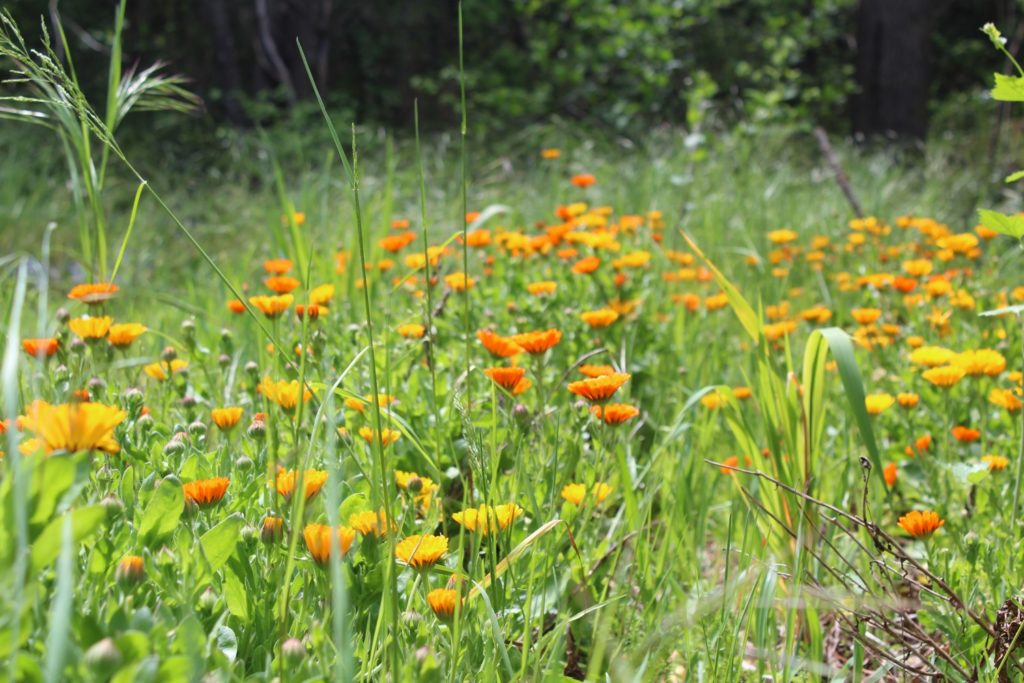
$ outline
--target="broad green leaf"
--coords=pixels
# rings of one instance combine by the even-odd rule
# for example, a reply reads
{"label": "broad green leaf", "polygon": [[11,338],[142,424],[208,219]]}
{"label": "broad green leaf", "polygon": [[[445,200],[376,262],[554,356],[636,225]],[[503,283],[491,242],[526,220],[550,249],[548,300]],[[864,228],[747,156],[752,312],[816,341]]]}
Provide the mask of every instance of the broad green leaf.
{"label": "broad green leaf", "polygon": [[1024,236],[1024,217],[1020,216],[1003,214],[998,212],[986,209],[979,209],[978,211],[981,224],[990,229],[1002,234],[1010,236],[1019,239]]}
{"label": "broad green leaf", "polygon": [[34,508],[30,522],[32,526],[40,525],[49,521],[61,498],[75,482],[79,472],[84,476],[88,470],[85,464],[88,453],[83,453],[78,455],[62,454],[43,459],[34,460],[33,482]]}
{"label": "broad green leaf", "polygon": [[237,656],[238,648],[237,636],[232,629],[222,624],[216,627],[211,635],[211,640],[216,648],[227,658],[229,662],[234,662]]}
{"label": "broad green leaf", "polygon": [[212,572],[217,572],[228,560],[234,552],[240,537],[240,531],[244,523],[244,519],[240,513],[234,513],[201,536],[200,541],[204,555],[209,563]]}
{"label": "broad green leaf", "polygon": [[[50,565],[57,557],[60,552],[62,540],[63,515],[51,521],[33,543],[31,553],[32,571],[37,572]],[[71,536],[74,543],[78,543],[99,529],[106,519],[107,513],[105,508],[99,504],[87,507],[79,508],[68,513],[71,517]]]}
{"label": "broad green leaf", "polygon": [[248,624],[249,616],[248,594],[241,579],[237,575],[234,570],[229,567],[225,572],[225,580],[223,585],[225,602],[230,613],[244,624]]}
{"label": "broad green leaf", "polygon": [[1018,76],[1013,76],[995,73],[995,85],[991,92],[993,98],[999,101],[1019,102],[1024,100],[1024,77]]}
{"label": "broad green leaf", "polygon": [[146,542],[157,540],[173,531],[176,527],[184,508],[184,496],[181,484],[175,477],[171,476],[162,480],[152,495],[143,514],[139,529],[139,535]]}
{"label": "broad green leaf", "polygon": [[134,466],[128,466],[125,470],[120,483],[119,490],[121,498],[125,505],[129,508],[134,505],[135,499],[135,491],[136,479]]}
{"label": "broad green leaf", "polygon": [[1005,178],[1005,183],[1011,183],[1015,182],[1024,178],[1024,170],[1020,170],[1011,174]]}

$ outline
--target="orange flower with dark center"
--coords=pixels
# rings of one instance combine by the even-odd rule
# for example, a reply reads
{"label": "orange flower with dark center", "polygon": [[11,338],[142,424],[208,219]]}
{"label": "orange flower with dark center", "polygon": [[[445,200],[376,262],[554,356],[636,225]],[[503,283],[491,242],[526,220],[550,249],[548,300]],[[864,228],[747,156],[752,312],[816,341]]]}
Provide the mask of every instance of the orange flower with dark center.
{"label": "orange flower with dark center", "polygon": [[961,425],[956,425],[951,430],[952,435],[959,441],[965,443],[971,443],[977,441],[981,436],[981,432],[977,430]]}
{"label": "orange flower with dark center", "polygon": [[484,346],[492,355],[503,358],[510,358],[524,352],[524,348],[509,338],[503,337],[489,330],[482,330],[477,333],[477,337]]}
{"label": "orange flower with dark center", "polygon": [[525,368],[519,367],[514,367],[502,366],[500,367],[485,368],[484,372],[494,383],[511,392],[525,375]]}
{"label": "orange flower with dark center", "polygon": [[930,535],[945,523],[934,511],[920,511],[914,510],[899,518],[899,525],[909,534],[917,538],[926,537]]}
{"label": "orange flower with dark center", "polygon": [[631,375],[627,373],[614,373],[612,374],[573,382],[568,385],[568,390],[572,393],[580,396],[592,402],[598,402],[606,400],[616,393],[616,391],[630,379]]}
{"label": "orange flower with dark center", "polygon": [[570,180],[573,185],[580,188],[586,188],[592,186],[596,183],[596,178],[593,174],[586,173],[573,175]]}
{"label": "orange flower with dark center", "polygon": [[22,346],[25,353],[35,358],[43,357],[48,358],[56,354],[60,344],[56,338],[37,338],[35,339],[26,339],[22,340]]}
{"label": "orange flower with dark center", "polygon": [[590,274],[596,271],[601,263],[600,257],[590,256],[581,259],[573,264],[572,268],[572,272],[576,274]]}
{"label": "orange flower with dark center", "polygon": [[202,507],[209,507],[219,502],[225,494],[230,482],[227,477],[218,477],[213,479],[192,481],[184,484],[183,488],[186,504],[193,504]]}
{"label": "orange flower with dark center", "polygon": [[[308,524],[302,532],[307,549],[312,557],[318,564],[325,565],[329,562],[332,546],[338,548],[343,556],[349,551],[355,539],[355,530],[342,526],[333,528],[327,525],[319,524]],[[332,540],[332,533],[337,538]]]}
{"label": "orange flower with dark center", "polygon": [[595,405],[591,407],[591,413],[596,417],[602,420],[609,425],[616,425],[621,424],[639,415],[639,411],[636,407],[626,404],[608,404],[606,405]]}
{"label": "orange flower with dark center", "polygon": [[279,275],[270,277],[264,280],[265,287],[278,294],[287,294],[300,286],[301,282],[296,278],[286,275]]}
{"label": "orange flower with dark center", "polygon": [[290,307],[295,298],[290,294],[282,294],[284,295],[268,296],[262,295],[250,297],[249,303],[268,318],[274,318],[279,316]]}
{"label": "orange flower with dark center", "polygon": [[276,258],[264,261],[263,267],[266,272],[272,275],[282,275],[289,272],[293,266],[292,261],[286,258]]}
{"label": "orange flower with dark center", "polygon": [[115,284],[111,283],[91,283],[87,284],[81,284],[74,286],[68,294],[68,298],[76,300],[86,304],[96,304],[101,303],[110,299],[119,291],[119,287]]}
{"label": "orange flower with dark center", "polygon": [[542,354],[560,342],[562,335],[560,330],[554,328],[544,331],[537,331],[518,334],[508,338],[508,340],[517,345],[530,354],[535,355]]}

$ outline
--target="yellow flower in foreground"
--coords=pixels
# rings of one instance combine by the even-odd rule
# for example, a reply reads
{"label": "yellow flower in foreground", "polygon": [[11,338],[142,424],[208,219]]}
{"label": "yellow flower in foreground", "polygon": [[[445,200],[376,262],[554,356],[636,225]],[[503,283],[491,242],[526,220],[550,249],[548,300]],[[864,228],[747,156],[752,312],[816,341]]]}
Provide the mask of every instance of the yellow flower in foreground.
{"label": "yellow flower in foreground", "polygon": [[94,341],[106,337],[112,325],[112,319],[108,316],[100,317],[83,317],[69,320],[68,324],[72,331],[78,336],[84,340],[89,341]]}
{"label": "yellow flower in foreground", "polygon": [[449,541],[447,537],[434,535],[413,535],[404,539],[395,546],[395,555],[398,560],[417,569],[429,567],[441,560],[447,552]]}
{"label": "yellow flower in foreground", "polygon": [[947,366],[933,367],[921,374],[926,380],[935,385],[942,388],[950,388],[960,381],[966,374],[963,368],[951,365],[945,365]]}
{"label": "yellow flower in foreground", "polygon": [[[272,380],[265,376],[256,389],[269,400],[277,404],[287,412],[291,412],[297,407],[299,398],[299,382],[295,380]],[[313,395],[307,388],[302,391],[303,402],[308,402]]]}
{"label": "yellow flower in foreground", "polygon": [[243,413],[243,408],[239,407],[227,407],[223,408],[212,408],[211,416],[214,423],[221,431],[229,431],[237,425]]}
{"label": "yellow flower in foreground", "polygon": [[981,456],[981,461],[987,464],[989,471],[1003,471],[1009,464],[1009,459],[1003,456],[990,454]]}
{"label": "yellow flower in foreground", "polygon": [[118,453],[121,447],[114,438],[114,429],[126,418],[126,413],[117,407],[94,403],[77,403],[54,405],[41,401],[36,401],[27,408],[23,427],[36,435],[47,454],[63,451],[70,452],[100,450],[109,453]]}
{"label": "yellow flower in foreground", "polygon": [[896,400],[893,396],[887,393],[876,393],[867,396],[865,399],[865,406],[868,413],[872,415],[877,415],[883,412],[895,404]]}
{"label": "yellow flower in foreground", "polygon": [[452,514],[452,519],[469,531],[474,532],[478,531],[485,536],[495,530],[505,530],[517,518],[523,514],[523,509],[515,504],[501,504],[494,507],[484,504],[476,508],[471,508]]}
{"label": "yellow flower in foreground", "polygon": [[137,323],[123,323],[121,324],[114,324],[110,326],[107,337],[110,344],[118,348],[127,348],[136,339],[148,330],[144,325]]}
{"label": "yellow flower in foreground", "polygon": [[[588,495],[585,484],[579,483],[572,483],[565,486],[561,492],[561,496],[567,501],[574,505],[579,506]],[[612,488],[608,484],[597,482],[592,487],[590,493],[598,504],[603,502],[611,492]]]}
{"label": "yellow flower in foreground", "polygon": [[168,377],[167,371],[170,370],[171,374],[176,374],[185,370],[188,366],[188,362],[181,359],[175,359],[169,362],[158,362],[145,365],[143,368],[144,373],[151,378],[161,382],[166,380]]}

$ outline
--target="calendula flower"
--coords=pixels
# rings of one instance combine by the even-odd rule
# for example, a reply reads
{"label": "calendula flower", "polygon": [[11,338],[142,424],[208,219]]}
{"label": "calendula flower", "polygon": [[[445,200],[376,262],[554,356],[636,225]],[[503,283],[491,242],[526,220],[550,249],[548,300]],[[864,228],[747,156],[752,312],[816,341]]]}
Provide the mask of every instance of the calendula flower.
{"label": "calendula flower", "polygon": [[221,501],[231,481],[224,476],[210,479],[188,482],[183,485],[183,490],[186,504],[194,504],[200,507],[209,507]]}
{"label": "calendula flower", "polygon": [[798,236],[795,231],[788,229],[777,229],[767,233],[768,240],[773,244],[786,244],[795,241]]}
{"label": "calendula flower", "polygon": [[541,157],[546,160],[551,160],[559,158],[561,155],[561,151],[556,148],[545,148],[541,150]]}
{"label": "calendula flower", "polygon": [[445,284],[455,292],[462,292],[473,288],[475,284],[475,280],[471,277],[467,277],[465,273],[458,272],[447,275],[444,279]]}
{"label": "calendula flower", "polygon": [[921,374],[925,379],[934,385],[946,389],[950,388],[960,381],[967,374],[962,367],[950,365],[933,367]]}
{"label": "calendula flower", "polygon": [[744,400],[748,399],[752,397],[752,388],[745,386],[737,386],[732,388],[732,392],[734,397],[739,400]]}
{"label": "calendula flower", "polygon": [[287,294],[300,286],[301,282],[296,278],[286,275],[275,275],[265,279],[264,283],[267,288],[279,295]]}
{"label": "calendula flower", "polygon": [[228,301],[227,306],[228,310],[232,313],[237,314],[241,314],[246,312],[246,306],[242,301],[237,299],[232,300]]}
{"label": "calendula flower", "polygon": [[238,424],[243,413],[243,407],[225,407],[223,408],[215,408],[211,410],[211,417],[215,425],[222,431],[226,432],[231,430]]}
{"label": "calendula flower", "polygon": [[128,415],[117,407],[96,403],[76,403],[53,405],[43,401],[35,401],[27,409],[21,424],[23,428],[35,434],[38,441],[47,454],[58,452],[73,452],[97,450],[113,454],[120,452],[120,446],[114,437],[114,430]]}
{"label": "calendula flower", "polygon": [[590,187],[596,183],[596,179],[594,175],[587,173],[573,175],[570,180],[572,184],[577,187],[582,188]]}
{"label": "calendula flower", "polygon": [[[373,399],[372,395],[364,395],[361,400],[353,397],[345,398],[345,406],[360,413],[365,413],[365,409],[367,405],[371,404]],[[377,396],[377,403],[380,408],[385,408],[398,400],[391,395],[382,393]]]}
{"label": "calendula flower", "polygon": [[410,323],[399,325],[396,329],[396,331],[401,337],[415,339],[422,338],[425,334],[425,327],[420,324]]}
{"label": "calendula flower", "polygon": [[336,287],[332,284],[323,284],[312,289],[309,293],[309,301],[311,305],[318,306],[322,308],[328,306],[331,302],[334,296]]}
{"label": "calendula flower", "polygon": [[[383,446],[386,447],[400,439],[402,434],[398,431],[386,427],[382,429],[382,436],[380,440]],[[369,427],[364,426],[359,429],[359,434],[367,443],[372,444],[375,440],[375,431]]]}
{"label": "calendula flower", "polygon": [[1009,463],[1009,459],[1003,456],[991,454],[986,454],[981,457],[981,461],[987,464],[990,472],[1005,470]]}
{"label": "calendula flower", "polygon": [[74,286],[68,294],[68,298],[76,300],[86,304],[96,304],[101,303],[110,299],[119,291],[119,287],[115,284],[111,283],[91,283],[87,284],[81,284]]}
{"label": "calendula flower", "polygon": [[944,521],[933,511],[920,511],[914,510],[899,518],[899,524],[909,535],[919,538],[929,536],[940,527],[944,525]]}
{"label": "calendula flower", "polygon": [[[348,525],[364,536],[371,535],[378,537],[383,536],[388,526],[386,522],[387,516],[385,510],[382,509],[377,512],[369,511],[354,513],[349,516]],[[394,531],[397,527],[393,520],[390,526]]]}
{"label": "calendula flower", "polygon": [[111,325],[108,331],[107,338],[110,344],[115,347],[123,349],[129,347],[136,339],[148,330],[144,325],[137,323],[122,323]]}
{"label": "calendula flower", "polygon": [[895,404],[896,400],[893,396],[887,393],[876,393],[867,396],[865,399],[865,406],[868,413],[872,415],[877,415],[883,412]]}
{"label": "calendula flower", "polygon": [[615,311],[609,308],[604,308],[598,310],[585,312],[580,314],[580,318],[592,328],[601,328],[608,327],[619,318],[619,314]]}
{"label": "calendula flower", "polygon": [[532,355],[537,355],[542,354],[560,342],[563,335],[560,330],[552,328],[545,331],[537,331],[518,334],[507,339],[513,343]]}
{"label": "calendula flower", "polygon": [[108,316],[100,317],[83,317],[69,320],[68,324],[72,331],[78,336],[86,341],[95,341],[106,337],[112,325],[112,319]]}
{"label": "calendula flower", "polygon": [[556,290],[558,284],[554,281],[540,281],[538,282],[534,282],[527,285],[527,290],[532,296],[552,295]]}
{"label": "calendula flower", "polygon": [[910,409],[915,407],[918,405],[920,398],[918,394],[909,392],[900,392],[896,398],[897,402],[903,409]]}
{"label": "calendula flower", "polygon": [[[307,469],[302,477],[306,500],[316,495],[322,488],[326,482],[328,474],[325,470]],[[296,470],[279,470],[276,477],[276,491],[285,498],[290,499],[298,482],[299,474]]]}
{"label": "calendula flower", "polygon": [[129,554],[124,556],[119,562],[115,571],[115,579],[117,583],[123,586],[130,586],[140,583],[144,577],[145,572],[144,557]]}
{"label": "calendula flower", "polygon": [[883,476],[886,483],[890,488],[897,482],[897,467],[896,463],[890,462],[883,469]]}
{"label": "calendula flower", "polygon": [[877,321],[881,316],[881,310],[876,308],[856,308],[851,310],[851,315],[858,324],[863,325],[869,325]]}
{"label": "calendula flower", "polygon": [[601,264],[600,257],[590,256],[581,259],[574,263],[571,270],[575,274],[584,275],[594,273]]}
{"label": "calendula flower", "polygon": [[914,259],[902,262],[902,268],[906,274],[912,277],[919,278],[930,274],[933,269],[933,262],[927,259]]}
{"label": "calendula flower", "polygon": [[507,529],[515,519],[523,514],[523,509],[517,505],[509,503],[492,506],[484,504],[476,508],[471,508],[452,514],[452,520],[471,532],[478,532],[485,536],[495,531]]}
{"label": "calendula flower", "polygon": [[524,348],[510,338],[503,337],[489,330],[482,330],[477,333],[478,338],[484,346],[492,355],[503,358],[510,358],[524,352]]}
{"label": "calendula flower", "polygon": [[160,382],[165,381],[168,377],[168,371],[172,374],[176,374],[185,370],[188,366],[188,362],[182,359],[174,359],[168,362],[163,361],[157,362],[143,366],[144,373],[151,378]]}
{"label": "calendula flower", "polygon": [[581,483],[574,483],[568,484],[562,489],[561,494],[563,499],[576,506],[580,506],[585,498],[592,497],[596,503],[600,503],[604,501],[612,491],[611,487],[605,483],[597,482],[591,488],[588,496],[586,485]]}
{"label": "calendula flower", "polygon": [[572,393],[580,396],[592,402],[597,402],[607,400],[624,384],[630,379],[631,375],[627,373],[614,373],[612,374],[573,382],[568,384],[568,390]]}
{"label": "calendula flower", "polygon": [[428,592],[426,597],[428,604],[436,616],[441,620],[446,622],[451,620],[454,616],[456,606],[460,599],[457,590],[446,588],[437,588]]}
{"label": "calendula flower", "polygon": [[1011,389],[993,388],[988,395],[989,402],[1003,408],[1012,413],[1018,412],[1022,406],[1022,402],[1015,391]]}
{"label": "calendula flower", "polygon": [[428,508],[432,499],[433,494],[439,490],[439,486],[428,477],[421,476],[413,472],[395,470],[395,476],[396,484],[399,489],[406,490],[410,492],[423,509]]}
{"label": "calendula flower", "polygon": [[934,367],[943,366],[951,363],[956,354],[952,351],[943,347],[931,346],[920,346],[913,351],[910,356],[911,363],[927,367]]}
{"label": "calendula flower", "polygon": [[[351,547],[355,539],[355,530],[342,526],[336,527],[320,524],[309,524],[304,527],[303,536],[307,549],[311,556],[318,564],[325,565],[329,562],[334,542],[343,557]],[[336,541],[332,538],[332,534],[336,537]]]}
{"label": "calendula flower", "polygon": [[448,537],[435,535],[420,535],[416,534],[405,538],[395,546],[395,557],[400,561],[416,569],[428,568],[442,559],[447,552],[449,541]]}
{"label": "calendula flower", "polygon": [[640,411],[636,407],[626,404],[608,404],[604,405],[593,405],[590,409],[592,414],[606,423],[610,425],[616,425],[621,424],[638,416]]}
{"label": "calendula flower", "polygon": [[700,401],[702,405],[710,410],[716,410],[726,403],[727,399],[722,393],[717,390],[714,390],[701,397]]}
{"label": "calendula flower", "polygon": [[525,375],[525,368],[513,366],[501,366],[484,369],[484,374],[488,376],[494,383],[511,392]]}
{"label": "calendula flower", "polygon": [[274,318],[278,317],[288,309],[292,304],[295,298],[290,294],[268,296],[266,295],[253,296],[249,298],[249,303],[268,318]]}
{"label": "calendula flower", "polygon": [[293,266],[292,261],[286,258],[277,258],[264,261],[263,266],[264,270],[269,274],[274,275],[282,275],[289,272]]}
{"label": "calendula flower", "polygon": [[977,430],[961,425],[956,425],[951,430],[952,435],[959,441],[965,443],[971,443],[977,441],[981,436],[981,432]]}
{"label": "calendula flower", "polygon": [[796,321],[789,320],[765,325],[762,328],[765,339],[769,341],[776,341],[795,331],[797,326]]}
{"label": "calendula flower", "polygon": [[49,358],[56,354],[59,347],[59,341],[55,338],[37,338],[33,339],[22,339],[22,347],[25,353],[34,358],[40,358],[38,357]]}
{"label": "calendula flower", "polygon": [[578,370],[584,375],[591,378],[614,374],[615,372],[614,366],[609,365],[581,365]]}
{"label": "calendula flower", "polygon": [[1006,367],[1006,358],[997,351],[988,349],[965,351],[954,356],[950,363],[963,369],[967,375],[974,376],[985,375],[994,377],[1000,374]]}
{"label": "calendula flower", "polygon": [[[298,380],[272,380],[268,377],[264,377],[257,388],[258,392],[271,401],[277,404],[286,412],[292,412],[297,407],[300,393],[300,386]],[[309,401],[313,394],[307,389],[303,389],[302,394],[303,403]]]}
{"label": "calendula flower", "polygon": [[284,522],[283,518],[269,515],[263,519],[260,535],[261,539],[264,543],[271,543],[280,542],[284,536]]}

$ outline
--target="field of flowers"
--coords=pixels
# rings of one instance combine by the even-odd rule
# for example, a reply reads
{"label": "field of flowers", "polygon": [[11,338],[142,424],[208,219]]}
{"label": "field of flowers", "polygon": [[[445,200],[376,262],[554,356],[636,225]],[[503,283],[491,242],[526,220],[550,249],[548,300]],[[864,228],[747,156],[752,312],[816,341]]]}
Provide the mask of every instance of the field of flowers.
{"label": "field of flowers", "polygon": [[[366,134],[343,146],[329,117],[304,172],[291,175],[268,137],[254,143],[270,178],[257,198],[210,174],[180,192],[149,185],[92,110],[80,110],[87,143],[106,150],[141,182],[131,200],[78,233],[29,225],[25,207],[5,213],[12,248],[0,261],[4,318],[0,482],[0,656],[11,680],[177,681],[182,680],[1018,680],[1024,672],[1024,605],[1020,604],[1022,450],[1022,288],[1012,276],[1021,252],[1014,240],[976,222],[974,170],[950,171],[949,159],[924,159],[939,181],[885,155],[848,155],[852,181],[874,215],[859,216],[845,202],[825,165],[789,151],[791,139],[730,138],[709,162],[675,138],[628,155],[550,129],[490,163],[444,141],[401,145]],[[31,167],[37,148],[12,144],[14,159]],[[1,192],[32,198],[31,190],[12,181]],[[355,152],[369,138],[370,164]]]}

